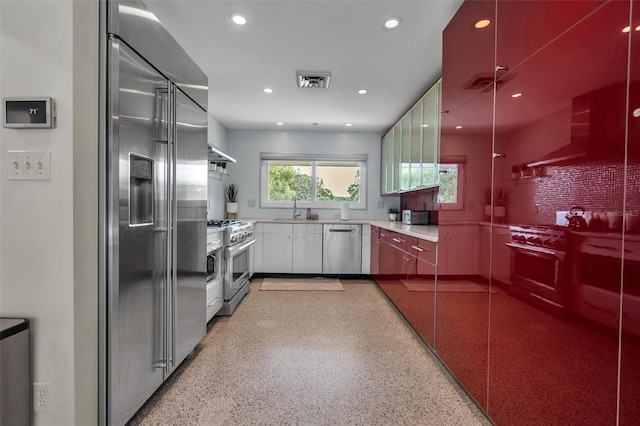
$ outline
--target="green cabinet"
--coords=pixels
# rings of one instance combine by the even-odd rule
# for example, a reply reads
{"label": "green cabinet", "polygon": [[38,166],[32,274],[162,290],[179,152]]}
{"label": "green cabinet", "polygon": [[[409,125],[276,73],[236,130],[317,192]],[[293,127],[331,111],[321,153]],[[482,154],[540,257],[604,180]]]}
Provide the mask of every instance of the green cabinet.
{"label": "green cabinet", "polygon": [[438,175],[437,170],[439,157],[441,80],[438,80],[410,110],[381,138],[381,194],[390,194],[436,186],[438,185]]}

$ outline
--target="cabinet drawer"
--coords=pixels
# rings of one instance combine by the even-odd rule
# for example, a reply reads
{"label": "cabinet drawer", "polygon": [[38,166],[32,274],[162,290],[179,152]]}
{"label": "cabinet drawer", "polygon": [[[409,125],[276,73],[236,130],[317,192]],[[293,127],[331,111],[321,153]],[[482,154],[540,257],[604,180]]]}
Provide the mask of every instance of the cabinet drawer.
{"label": "cabinet drawer", "polygon": [[390,232],[389,243],[390,244],[403,250],[407,252],[413,253],[416,251],[411,247],[417,244],[417,237],[412,237],[402,234],[395,232]]}
{"label": "cabinet drawer", "polygon": [[289,223],[278,223],[280,224],[272,223],[263,223],[263,234],[292,234],[293,230],[293,224]]}
{"label": "cabinet drawer", "polygon": [[206,292],[206,320],[207,322],[222,308],[224,300],[223,289],[224,291],[223,280],[219,279],[207,283]]}
{"label": "cabinet drawer", "polygon": [[323,234],[323,224],[293,224],[293,234]]}
{"label": "cabinet drawer", "polygon": [[433,265],[436,265],[437,244],[426,240],[419,239],[417,242],[417,246],[420,250],[415,250],[419,258],[420,259]]}

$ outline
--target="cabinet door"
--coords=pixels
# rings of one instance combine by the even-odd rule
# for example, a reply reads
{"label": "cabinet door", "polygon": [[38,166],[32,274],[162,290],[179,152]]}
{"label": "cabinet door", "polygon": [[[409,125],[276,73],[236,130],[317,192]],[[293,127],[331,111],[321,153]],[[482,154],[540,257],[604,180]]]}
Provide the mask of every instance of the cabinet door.
{"label": "cabinet door", "polygon": [[383,137],[381,141],[381,149],[380,172],[380,194],[383,195],[389,192],[387,185],[387,175],[388,171],[387,168],[388,154],[387,149],[389,142],[389,138],[392,138],[392,131],[388,131]]}
{"label": "cabinet door", "polygon": [[270,273],[292,273],[292,234],[264,234],[263,253],[263,272]]}
{"label": "cabinet door", "polygon": [[293,273],[322,273],[322,252],[323,246],[322,225],[318,224],[293,224],[292,269]]}
{"label": "cabinet door", "polygon": [[411,109],[411,136],[410,169],[410,173],[409,188],[414,189],[423,186],[421,178],[422,172],[422,126],[423,112],[422,110],[423,104],[421,100]]}
{"label": "cabinet door", "polygon": [[292,269],[293,273],[322,273],[322,234],[297,234],[293,236],[293,260]]}
{"label": "cabinet door", "polygon": [[438,232],[443,231],[444,237],[441,243],[439,238],[439,248],[441,256],[438,260],[438,271],[439,275],[475,275],[479,273],[479,236],[478,225],[472,226],[450,226],[445,230],[441,227]]}
{"label": "cabinet door", "polygon": [[411,137],[411,113],[409,112],[401,119],[402,137],[402,142],[400,154],[400,181],[399,190],[406,190],[410,188],[410,174],[411,152],[411,146],[412,142]]}
{"label": "cabinet door", "polygon": [[372,225],[371,230],[370,262],[370,274],[375,278],[379,273],[379,256],[380,252],[379,245],[380,244],[379,237],[380,228]]}
{"label": "cabinet door", "polygon": [[438,171],[439,154],[438,154],[440,139],[440,80],[427,93],[422,101],[422,116],[421,125],[422,129],[421,170],[421,181],[422,186],[434,186],[438,181]]}
{"label": "cabinet door", "polygon": [[403,132],[402,125],[403,124],[399,123],[394,126],[394,142],[393,147],[394,151],[393,170],[393,174],[392,191],[398,191],[401,187],[400,183],[401,169],[401,154],[402,150]]}
{"label": "cabinet door", "polygon": [[394,168],[394,163],[395,159],[394,155],[395,151],[395,127],[390,130],[388,134],[386,150],[385,166],[386,168],[386,193],[391,193],[398,188],[394,188],[395,175]]}
{"label": "cabinet door", "polygon": [[265,223],[263,226],[263,272],[270,273],[292,273],[292,238],[293,224],[279,224]]}
{"label": "cabinet door", "polygon": [[264,272],[263,269],[263,259],[264,233],[255,233],[256,242],[254,246],[255,247],[253,259],[255,272],[260,273]]}
{"label": "cabinet door", "polygon": [[418,258],[416,262],[417,266],[417,274],[414,278],[410,280],[409,291],[409,307],[408,312],[404,314],[421,337],[433,348],[435,348],[435,302],[436,280],[436,273],[435,266]]}

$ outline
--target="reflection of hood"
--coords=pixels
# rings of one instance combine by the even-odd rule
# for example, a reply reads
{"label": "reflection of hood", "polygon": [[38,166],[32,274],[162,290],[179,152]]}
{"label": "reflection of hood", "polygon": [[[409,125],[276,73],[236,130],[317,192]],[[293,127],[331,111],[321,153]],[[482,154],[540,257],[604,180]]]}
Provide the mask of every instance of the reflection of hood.
{"label": "reflection of hood", "polygon": [[626,108],[626,88],[624,84],[618,84],[589,92],[573,99],[571,114],[571,134],[570,143],[546,155],[534,162],[527,165],[530,167],[566,163],[583,162],[598,158],[610,158],[624,155],[625,112]]}

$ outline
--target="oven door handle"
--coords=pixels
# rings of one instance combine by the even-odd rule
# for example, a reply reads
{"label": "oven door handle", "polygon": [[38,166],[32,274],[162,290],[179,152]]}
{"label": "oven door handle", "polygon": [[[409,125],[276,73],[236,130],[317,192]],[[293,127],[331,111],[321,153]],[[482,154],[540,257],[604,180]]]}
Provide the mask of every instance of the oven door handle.
{"label": "oven door handle", "polygon": [[252,245],[255,244],[256,240],[254,239],[244,244],[239,246],[235,246],[227,247],[226,249],[228,254],[230,255],[234,255],[246,249]]}
{"label": "oven door handle", "polygon": [[548,257],[552,257],[561,260],[565,259],[564,252],[557,251],[536,246],[532,246],[515,243],[508,242],[504,244],[511,249],[518,250],[522,253],[527,253],[525,254],[541,257],[545,256]]}

